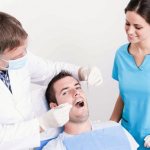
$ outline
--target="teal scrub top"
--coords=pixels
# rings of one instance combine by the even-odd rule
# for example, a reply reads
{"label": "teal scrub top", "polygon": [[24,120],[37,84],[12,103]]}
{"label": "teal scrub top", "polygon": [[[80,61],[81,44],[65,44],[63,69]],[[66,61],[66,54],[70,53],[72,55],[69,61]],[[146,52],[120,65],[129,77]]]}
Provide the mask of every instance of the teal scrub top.
{"label": "teal scrub top", "polygon": [[140,145],[139,150],[147,150],[144,146],[144,137],[150,134],[150,55],[146,55],[144,59],[144,60],[140,66],[137,66],[133,56],[129,53],[128,49],[130,45],[131,44],[125,44],[118,49],[115,56],[113,69],[112,73],[112,77],[119,82],[119,86],[120,96],[121,96],[124,103],[124,107],[123,109],[121,123],[132,135],[138,143]]}

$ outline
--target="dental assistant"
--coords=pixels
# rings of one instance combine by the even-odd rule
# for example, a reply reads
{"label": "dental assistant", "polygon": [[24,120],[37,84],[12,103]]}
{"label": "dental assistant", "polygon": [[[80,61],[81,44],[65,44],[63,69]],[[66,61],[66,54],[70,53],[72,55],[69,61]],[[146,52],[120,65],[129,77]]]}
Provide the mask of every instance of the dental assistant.
{"label": "dental assistant", "polygon": [[0,12],[0,150],[20,150],[27,149],[39,146],[40,142],[40,132],[41,132],[51,127],[55,128],[64,125],[69,119],[69,112],[71,107],[67,104],[62,106],[55,109],[51,109],[43,115],[38,118],[35,118],[32,106],[31,97],[31,83],[42,85],[47,85],[50,79],[51,79],[62,70],[65,70],[73,73],[75,77],[79,78],[81,80],[87,80],[90,75],[90,83],[94,85],[98,85],[101,80],[100,73],[98,69],[90,69],[60,62],[55,62],[45,61],[39,57],[35,56],[31,52],[27,51],[28,35],[24,29],[19,21],[14,17],[4,12]]}
{"label": "dental assistant", "polygon": [[125,9],[126,18],[125,29],[129,43],[123,45],[117,50],[114,62],[113,72],[112,73],[112,77],[119,82],[119,90],[120,92],[113,112],[111,118],[111,120],[118,122],[121,120],[121,124],[131,133],[136,140],[140,146],[137,150],[145,150],[150,149],[150,90],[150,0],[130,0],[130,1]]}

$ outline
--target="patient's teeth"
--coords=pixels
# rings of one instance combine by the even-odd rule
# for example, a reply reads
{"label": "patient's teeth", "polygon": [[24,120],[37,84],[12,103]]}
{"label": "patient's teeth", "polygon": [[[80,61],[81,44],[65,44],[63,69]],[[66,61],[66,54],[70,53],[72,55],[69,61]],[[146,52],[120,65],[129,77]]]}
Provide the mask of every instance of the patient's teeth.
{"label": "patient's teeth", "polygon": [[80,107],[83,107],[84,106],[84,102],[83,101],[81,102],[82,101],[78,102],[77,101],[76,106]]}

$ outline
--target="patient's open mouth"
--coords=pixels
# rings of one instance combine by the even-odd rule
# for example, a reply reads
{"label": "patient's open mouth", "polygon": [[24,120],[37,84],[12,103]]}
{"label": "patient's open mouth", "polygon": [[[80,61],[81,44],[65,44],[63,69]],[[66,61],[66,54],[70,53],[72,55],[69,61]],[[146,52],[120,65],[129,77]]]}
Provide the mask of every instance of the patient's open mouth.
{"label": "patient's open mouth", "polygon": [[79,107],[83,107],[84,106],[84,102],[82,101],[80,101],[76,103],[75,106]]}

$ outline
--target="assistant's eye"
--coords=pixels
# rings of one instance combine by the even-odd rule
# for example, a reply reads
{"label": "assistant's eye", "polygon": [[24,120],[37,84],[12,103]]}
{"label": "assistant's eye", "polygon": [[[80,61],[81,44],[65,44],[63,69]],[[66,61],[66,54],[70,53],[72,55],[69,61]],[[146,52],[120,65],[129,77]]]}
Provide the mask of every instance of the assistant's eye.
{"label": "assistant's eye", "polygon": [[144,27],[140,27],[136,26],[135,28],[138,30],[142,29]]}
{"label": "assistant's eye", "polygon": [[127,21],[125,24],[126,26],[130,26],[130,25]]}

